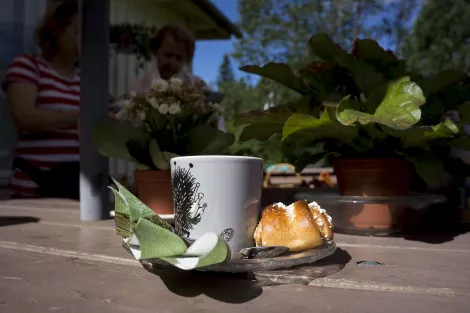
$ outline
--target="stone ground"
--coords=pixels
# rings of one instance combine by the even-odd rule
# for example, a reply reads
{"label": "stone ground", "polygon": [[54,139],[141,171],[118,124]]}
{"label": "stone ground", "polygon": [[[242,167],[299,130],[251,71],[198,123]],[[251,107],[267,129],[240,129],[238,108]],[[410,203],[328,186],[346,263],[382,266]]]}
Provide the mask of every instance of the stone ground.
{"label": "stone ground", "polygon": [[[130,312],[134,313],[147,312],[293,312],[410,312],[470,312],[470,235],[463,232],[434,237],[384,238],[351,236],[338,234],[335,239],[339,249],[331,259],[323,261],[341,265],[342,270],[326,277],[294,280],[295,284],[263,285],[255,281],[237,276],[187,272],[157,276],[148,272],[121,248],[121,240],[113,231],[112,221],[85,223],[79,221],[78,203],[63,200],[33,201],[0,201],[0,313],[67,312]],[[359,261],[375,261],[384,264],[377,266],[360,266]]]}

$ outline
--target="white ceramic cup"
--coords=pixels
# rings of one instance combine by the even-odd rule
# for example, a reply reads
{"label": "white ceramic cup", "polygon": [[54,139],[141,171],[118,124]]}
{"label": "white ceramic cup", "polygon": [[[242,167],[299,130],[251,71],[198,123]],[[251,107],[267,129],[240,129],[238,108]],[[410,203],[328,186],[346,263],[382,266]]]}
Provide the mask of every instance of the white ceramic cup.
{"label": "white ceramic cup", "polygon": [[171,169],[176,231],[181,235],[192,239],[196,239],[206,233],[211,232],[218,234],[226,240],[232,249],[238,249],[254,246],[253,234],[258,222],[261,200],[263,173],[263,160],[259,158],[236,156],[190,156],[186,157],[178,157],[171,159]]}

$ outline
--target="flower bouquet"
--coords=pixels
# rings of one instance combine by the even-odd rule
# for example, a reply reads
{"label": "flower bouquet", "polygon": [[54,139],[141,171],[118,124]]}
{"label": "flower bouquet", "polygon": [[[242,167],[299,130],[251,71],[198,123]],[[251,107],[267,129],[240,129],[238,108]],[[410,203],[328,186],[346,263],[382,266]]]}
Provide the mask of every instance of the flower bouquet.
{"label": "flower bouquet", "polygon": [[154,80],[146,93],[140,94],[132,93],[122,101],[122,109],[116,115],[118,121],[111,121],[98,125],[94,130],[93,136],[94,144],[100,154],[105,156],[128,161],[134,164],[136,170],[134,178],[138,195],[141,200],[159,214],[172,214],[172,205],[170,169],[170,159],[177,156],[202,155],[210,155],[219,154],[234,143],[234,136],[219,130],[211,125],[222,112],[217,104],[207,103],[203,90],[197,86],[186,83],[177,78],[173,78],[168,81],[162,80]]}

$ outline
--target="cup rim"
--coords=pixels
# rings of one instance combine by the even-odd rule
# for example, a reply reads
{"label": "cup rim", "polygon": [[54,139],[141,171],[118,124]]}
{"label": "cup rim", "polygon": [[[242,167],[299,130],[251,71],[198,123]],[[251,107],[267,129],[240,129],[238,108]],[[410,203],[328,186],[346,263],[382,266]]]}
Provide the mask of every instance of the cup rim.
{"label": "cup rim", "polygon": [[254,157],[248,156],[241,156],[221,155],[198,155],[194,156],[183,156],[175,157],[170,159],[170,162],[174,161],[183,160],[193,159],[196,160],[220,160],[225,159],[230,161],[231,160],[248,160],[265,161],[261,158]]}

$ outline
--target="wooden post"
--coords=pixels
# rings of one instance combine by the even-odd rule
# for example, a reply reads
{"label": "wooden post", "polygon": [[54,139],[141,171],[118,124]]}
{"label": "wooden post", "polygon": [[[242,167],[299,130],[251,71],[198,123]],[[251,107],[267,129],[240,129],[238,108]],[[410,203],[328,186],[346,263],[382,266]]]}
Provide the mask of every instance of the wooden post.
{"label": "wooden post", "polygon": [[109,161],[95,150],[92,143],[92,130],[95,125],[107,120],[108,116],[109,62],[109,0],[81,0],[81,98],[80,121],[80,162],[81,166],[80,183],[80,214],[81,220],[99,220],[108,219],[110,215],[108,183],[109,171]]}

